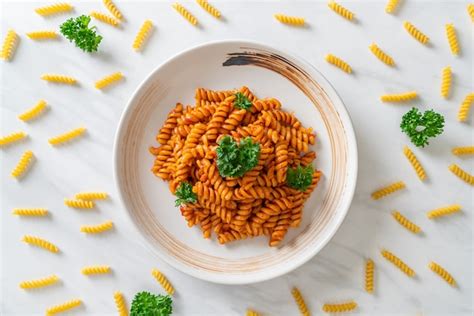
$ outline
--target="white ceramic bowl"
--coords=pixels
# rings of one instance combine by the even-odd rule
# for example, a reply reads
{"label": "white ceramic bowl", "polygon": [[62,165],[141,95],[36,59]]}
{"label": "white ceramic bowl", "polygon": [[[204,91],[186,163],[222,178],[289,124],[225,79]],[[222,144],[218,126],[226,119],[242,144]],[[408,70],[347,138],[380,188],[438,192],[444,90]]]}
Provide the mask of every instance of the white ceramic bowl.
{"label": "white ceramic bowl", "polygon": [[[285,52],[259,43],[244,41],[220,41],[201,45],[185,51],[171,58],[156,69],[141,83],[129,102],[122,116],[116,135],[114,153],[114,169],[116,182],[124,205],[132,221],[155,253],[174,267],[195,277],[214,282],[232,284],[251,283],[269,279],[286,273],[305,263],[326,245],[341,224],[349,208],[354,192],[357,175],[357,152],[355,136],[349,116],[341,100],[326,79],[309,64]],[[203,239],[199,228],[188,228],[178,209],[174,205],[174,197],[170,192],[166,183],[151,173],[154,158],[148,151],[149,146],[156,145],[155,136],[167,115],[177,102],[194,104],[194,91],[198,86],[217,90],[226,90],[246,85],[259,97],[273,97],[279,99],[286,110],[294,112],[305,127],[313,127],[317,136],[317,144],[314,148],[318,154],[315,166],[324,173],[319,185],[305,205],[303,220],[299,228],[290,229],[282,245],[270,249],[266,237],[250,239],[222,246],[214,239]]]}

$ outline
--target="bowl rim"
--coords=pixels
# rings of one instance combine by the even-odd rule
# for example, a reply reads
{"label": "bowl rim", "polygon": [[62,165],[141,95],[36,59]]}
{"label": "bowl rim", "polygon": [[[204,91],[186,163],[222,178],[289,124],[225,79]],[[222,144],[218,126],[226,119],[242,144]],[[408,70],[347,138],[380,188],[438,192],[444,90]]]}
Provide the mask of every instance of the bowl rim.
{"label": "bowl rim", "polygon": [[[355,191],[358,177],[358,151],[357,140],[352,120],[342,99],[328,79],[314,66],[304,58],[289,50],[259,41],[238,38],[230,39],[209,41],[184,49],[165,60],[153,69],[138,85],[128,100],[126,105],[121,114],[115,133],[113,148],[113,177],[121,205],[132,224],[132,229],[140,239],[136,242],[142,244],[154,254],[175,269],[199,279],[220,284],[247,284],[265,281],[281,276],[294,270],[306,263],[322,250],[334,236],[344,221],[351,206]],[[319,75],[327,87],[340,104],[338,111],[342,121],[347,123],[345,131],[348,147],[353,153],[349,161],[350,167],[345,175],[353,180],[348,182],[345,202],[339,207],[342,212],[335,221],[333,229],[321,239],[318,246],[306,251],[305,255],[300,255],[300,260],[293,260],[291,264],[282,265],[277,269],[267,272],[263,270],[247,275],[237,275],[233,276],[204,273],[188,267],[177,260],[166,255],[153,246],[145,234],[139,230],[129,211],[122,192],[122,185],[119,180],[119,158],[118,153],[122,136],[124,132],[124,126],[134,106],[132,106],[136,100],[141,90],[151,78],[167,64],[180,57],[193,51],[209,46],[227,44],[244,46],[252,45],[281,53]]]}

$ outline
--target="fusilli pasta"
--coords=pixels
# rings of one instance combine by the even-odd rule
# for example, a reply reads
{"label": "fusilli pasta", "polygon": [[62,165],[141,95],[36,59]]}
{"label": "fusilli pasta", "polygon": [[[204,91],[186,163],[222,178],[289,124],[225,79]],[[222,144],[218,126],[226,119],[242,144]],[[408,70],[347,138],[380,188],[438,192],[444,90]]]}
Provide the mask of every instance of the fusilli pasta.
{"label": "fusilli pasta", "polygon": [[357,303],[353,301],[349,301],[349,302],[337,304],[324,304],[322,308],[323,311],[327,313],[342,313],[351,311],[357,308]]}
{"label": "fusilli pasta", "polygon": [[120,20],[118,20],[114,17],[104,13],[96,11],[92,11],[88,14],[91,16],[100,21],[113,26],[116,27],[120,24]]}
{"label": "fusilli pasta", "polygon": [[426,174],[424,169],[418,159],[408,146],[404,146],[404,148],[403,152],[406,157],[415,170],[420,180],[423,181],[426,179]]}
{"label": "fusilli pasta", "polygon": [[109,75],[108,75],[97,81],[96,80],[95,87],[98,89],[103,89],[120,80],[123,78],[123,74],[120,72],[116,72]]}
{"label": "fusilli pasta", "polygon": [[408,92],[397,94],[388,94],[382,95],[380,99],[381,99],[382,102],[406,102],[417,98],[418,96],[416,92],[414,91],[410,91],[412,92]]}
{"label": "fusilli pasta", "polygon": [[328,3],[328,7],[333,10],[333,11],[346,19],[351,21],[354,19],[355,15],[355,14],[346,8],[332,0],[330,0]]}
{"label": "fusilli pasta", "polygon": [[474,146],[465,146],[463,147],[456,147],[452,149],[452,153],[457,156],[468,155],[473,155],[474,153]]}
{"label": "fusilli pasta", "polygon": [[50,82],[62,84],[75,85],[77,82],[78,81],[74,78],[70,76],[61,75],[57,74],[43,74],[40,79]]}
{"label": "fusilli pasta", "polygon": [[80,136],[85,133],[86,129],[87,128],[82,127],[78,127],[80,128],[77,128],[59,135],[51,138],[47,141],[52,145],[54,146],[58,145],[61,145],[74,139]]}
{"label": "fusilli pasta", "polygon": [[415,275],[415,271],[399,258],[392,253],[387,250],[383,249],[381,252],[382,256],[393,264],[409,277],[414,277]]}
{"label": "fusilli pasta", "polygon": [[375,265],[373,260],[372,259],[368,259],[366,260],[365,271],[365,288],[366,292],[372,294],[374,291],[374,273]]}
{"label": "fusilli pasta", "polygon": [[291,293],[296,303],[301,314],[301,315],[305,316],[309,316],[311,314],[310,313],[304,300],[298,288],[294,287],[293,287],[291,291]]}
{"label": "fusilli pasta", "polygon": [[24,235],[22,239],[22,241],[31,245],[39,247],[47,250],[51,252],[55,253],[59,252],[59,248],[57,246],[50,242],[46,240],[39,237],[28,235]]}
{"label": "fusilli pasta", "polygon": [[12,212],[13,215],[21,216],[36,217],[43,217],[48,215],[48,210],[44,208],[14,208]]}
{"label": "fusilli pasta", "polygon": [[291,16],[286,15],[282,14],[275,14],[274,16],[278,21],[282,23],[287,24],[298,26],[301,26],[305,24],[305,19],[301,17]]}
{"label": "fusilli pasta", "polygon": [[456,56],[459,55],[460,50],[459,46],[459,42],[457,37],[455,28],[453,24],[452,23],[450,24],[446,24],[445,26],[447,39],[451,50],[452,54]]}
{"label": "fusilli pasta", "polygon": [[395,64],[393,58],[380,49],[375,43],[372,43],[369,47],[370,51],[381,61],[386,64],[390,66],[394,66]]}
{"label": "fusilli pasta", "polygon": [[377,190],[372,193],[371,195],[374,200],[377,200],[404,188],[406,187],[405,183],[403,181],[399,181]]}
{"label": "fusilli pasta", "polygon": [[213,16],[219,19],[221,16],[221,14],[219,10],[218,10],[213,6],[206,0],[196,0],[197,3],[205,10]]}
{"label": "fusilli pasta", "polygon": [[18,116],[19,119],[23,121],[30,121],[37,118],[39,116],[44,112],[47,106],[47,104],[45,100],[40,100],[35,106],[22,113]]}
{"label": "fusilli pasta", "polygon": [[11,172],[11,176],[18,179],[19,178],[23,177],[28,170],[29,170],[34,159],[34,155],[32,151],[30,150],[26,150],[23,154],[15,167]]}
{"label": "fusilli pasta", "polygon": [[27,136],[27,134],[25,132],[21,131],[19,132],[14,132],[10,134],[4,136],[0,136],[0,148],[8,146],[12,144],[20,141],[26,138]]}
{"label": "fusilli pasta", "polygon": [[467,11],[470,17],[472,22],[474,22],[474,4],[471,3],[467,5]]}
{"label": "fusilli pasta", "polygon": [[64,204],[67,206],[74,208],[78,208],[89,209],[93,208],[95,205],[93,201],[84,200],[76,199],[69,199],[65,198],[64,200]]}
{"label": "fusilli pasta", "polygon": [[25,281],[24,281],[19,284],[20,288],[25,289],[35,289],[44,287],[52,285],[58,282],[59,280],[58,276],[57,276],[53,274],[53,275],[48,276],[43,278]]}
{"label": "fusilli pasta", "polygon": [[162,272],[157,269],[152,269],[151,273],[156,280],[160,283],[163,288],[169,295],[173,295],[175,291],[174,287],[172,285],[164,275]]}
{"label": "fusilli pasta", "polygon": [[111,272],[110,266],[106,265],[95,265],[91,266],[86,266],[81,269],[81,273],[85,275],[105,274],[107,274]]}
{"label": "fusilli pasta", "polygon": [[30,32],[26,34],[30,39],[37,40],[56,39],[58,36],[57,32],[53,30],[47,30],[43,31],[38,31]]}
{"label": "fusilli pasta", "polygon": [[198,23],[198,21],[195,16],[190,13],[185,7],[180,4],[176,2],[172,6],[176,11],[190,23],[193,25],[197,25]]}
{"label": "fusilli pasta", "polygon": [[408,230],[416,234],[417,234],[421,231],[420,227],[415,224],[409,220],[399,212],[397,211],[392,212],[392,214],[393,217],[397,222]]}
{"label": "fusilli pasta", "polygon": [[438,264],[432,261],[433,262],[430,262],[428,266],[431,270],[437,274],[442,278],[449,284],[454,287],[456,284],[455,280],[450,273],[441,266]]}
{"label": "fusilli pasta", "polygon": [[151,20],[145,20],[141,27],[140,28],[136,36],[132,45],[132,48],[136,51],[144,50],[143,49],[144,45],[149,37],[153,28],[153,24]]}
{"label": "fusilli pasta", "polygon": [[441,90],[440,88],[441,96],[443,97],[447,99],[450,93],[452,82],[452,72],[450,66],[443,68],[442,73]]}
{"label": "fusilli pasta", "polygon": [[455,205],[451,205],[439,208],[432,210],[427,213],[427,217],[430,219],[433,219],[441,217],[455,213],[459,212],[461,209],[461,205],[457,204],[453,204]]}
{"label": "fusilli pasta", "polygon": [[54,4],[37,8],[35,10],[36,13],[42,16],[47,16],[59,14],[69,12],[73,10],[73,6],[68,3],[56,3]]}
{"label": "fusilli pasta", "polygon": [[394,13],[397,8],[398,4],[399,4],[399,0],[388,0],[387,4],[385,8],[385,12],[389,14],[390,14]]}
{"label": "fusilli pasta", "polygon": [[331,54],[327,54],[325,58],[328,63],[332,64],[347,73],[352,73],[352,69],[350,65],[343,60]]}
{"label": "fusilli pasta", "polygon": [[118,20],[123,20],[123,15],[113,2],[112,0],[103,0],[103,3],[104,5],[111,14]]}
{"label": "fusilli pasta", "polygon": [[114,299],[119,316],[127,316],[129,315],[127,306],[126,305],[125,299],[123,295],[120,291],[115,291],[114,294]]}
{"label": "fusilli pasta", "polygon": [[73,299],[63,303],[49,307],[46,311],[46,315],[49,316],[55,315],[63,312],[68,311],[81,305],[82,301],[78,299]]}
{"label": "fusilli pasta", "polygon": [[109,220],[97,225],[84,225],[80,227],[80,231],[89,234],[93,234],[102,233],[112,229],[113,227],[113,222]]}
{"label": "fusilli pasta", "polygon": [[471,186],[474,185],[474,176],[469,173],[461,168],[456,164],[451,164],[449,167],[449,169],[452,173],[465,182],[471,185]]}
{"label": "fusilli pasta", "polygon": [[15,31],[13,29],[9,29],[5,38],[3,42],[1,51],[0,52],[0,59],[7,61],[11,60],[15,52],[18,45],[19,38]]}
{"label": "fusilli pasta", "polygon": [[246,316],[261,316],[259,312],[258,314],[258,312],[251,309],[247,309],[246,314]]}
{"label": "fusilli pasta", "polygon": [[467,121],[470,109],[470,108],[474,102],[474,93],[469,93],[464,99],[459,108],[458,115],[458,121],[463,122]]}
{"label": "fusilli pasta", "polygon": [[105,192],[80,192],[82,193],[77,193],[75,196],[76,199],[81,200],[103,200],[108,198],[108,194]]}
{"label": "fusilli pasta", "polygon": [[429,37],[427,36],[414,26],[414,25],[407,21],[404,21],[403,25],[407,32],[414,38],[418,41],[423,44],[427,44],[429,40]]}

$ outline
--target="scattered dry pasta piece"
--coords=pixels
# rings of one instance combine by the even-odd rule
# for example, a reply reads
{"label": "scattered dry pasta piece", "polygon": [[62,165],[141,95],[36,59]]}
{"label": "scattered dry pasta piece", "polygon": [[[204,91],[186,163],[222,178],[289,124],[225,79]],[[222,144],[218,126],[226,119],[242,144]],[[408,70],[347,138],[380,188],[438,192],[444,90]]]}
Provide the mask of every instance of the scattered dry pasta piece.
{"label": "scattered dry pasta piece", "polygon": [[310,314],[310,313],[304,300],[299,290],[295,287],[293,287],[291,291],[291,293],[297,305],[300,312],[303,316],[309,316]]}
{"label": "scattered dry pasta piece", "polygon": [[323,311],[327,313],[342,313],[351,311],[357,308],[357,303],[353,301],[350,301],[346,303],[334,304],[324,304],[322,308]]}
{"label": "scattered dry pasta piece", "polygon": [[404,93],[396,94],[388,94],[382,95],[380,99],[381,99],[382,102],[406,102],[417,98],[417,92],[413,91]]}
{"label": "scattered dry pasta piece", "polygon": [[325,58],[327,62],[334,65],[342,70],[347,73],[352,73],[352,69],[351,66],[341,59],[331,54],[327,54]]}
{"label": "scattered dry pasta piece", "polygon": [[397,211],[392,212],[392,214],[393,217],[397,222],[410,231],[416,234],[417,234],[421,231],[420,227],[415,224],[409,220],[399,212]]}
{"label": "scattered dry pasta piece", "polygon": [[135,51],[139,51],[143,49],[144,44],[148,38],[153,28],[153,24],[151,20],[145,20],[135,38],[132,46]]}
{"label": "scattered dry pasta piece", "polygon": [[46,30],[44,31],[38,31],[30,32],[26,34],[30,39],[36,40],[55,39],[59,36],[58,35],[56,31],[52,30]]}
{"label": "scattered dry pasta piece", "polygon": [[12,212],[13,215],[21,216],[36,217],[43,217],[48,215],[48,210],[44,208],[14,208]]}
{"label": "scattered dry pasta piece", "polygon": [[454,279],[450,273],[438,264],[432,261],[433,262],[430,262],[428,266],[431,270],[437,274],[442,278],[449,284],[454,287],[455,285],[456,287],[456,283]]}
{"label": "scattered dry pasta piece", "polygon": [[113,2],[112,0],[103,0],[103,4],[114,17],[119,20],[123,20],[123,16],[122,13],[121,13]]}
{"label": "scattered dry pasta piece", "polygon": [[85,233],[92,234],[100,233],[105,232],[112,229],[113,227],[113,222],[109,220],[110,221],[105,221],[104,223],[96,225],[84,225],[80,227],[80,231]]}
{"label": "scattered dry pasta piece", "polygon": [[427,213],[427,217],[430,219],[438,218],[444,216],[459,212],[461,210],[461,206],[459,204],[456,204],[448,206],[432,210]]}
{"label": "scattered dry pasta piece", "polygon": [[18,179],[19,178],[23,176],[30,168],[34,158],[34,153],[30,150],[26,150],[23,154],[15,167],[12,171],[11,176]]}
{"label": "scattered dry pasta piece", "polygon": [[461,168],[456,164],[451,164],[449,167],[449,169],[452,173],[465,182],[471,185],[471,186],[474,185],[474,176],[469,173]]}
{"label": "scattered dry pasta piece", "polygon": [[205,10],[213,16],[219,19],[221,16],[221,15],[220,11],[210,4],[209,4],[207,0],[196,0],[197,3]]}
{"label": "scattered dry pasta piece", "polygon": [[380,49],[375,43],[372,43],[369,47],[370,51],[381,61],[386,64],[390,66],[394,66],[395,64],[393,58]]}
{"label": "scattered dry pasta piece", "polygon": [[107,14],[96,11],[92,11],[88,14],[91,16],[100,21],[113,26],[116,27],[120,24],[120,21],[114,18],[114,17]]}
{"label": "scattered dry pasta piece", "polygon": [[20,288],[25,289],[35,289],[44,287],[52,285],[58,282],[59,278],[55,275],[54,274],[43,278],[25,281],[24,281],[19,284]]}
{"label": "scattered dry pasta piece", "polygon": [[77,80],[74,78],[70,76],[61,75],[57,74],[43,74],[41,77],[41,79],[46,81],[51,82],[63,84],[74,85],[77,83]]}
{"label": "scattered dry pasta piece", "polygon": [[160,283],[163,288],[169,295],[173,295],[175,291],[174,287],[172,285],[164,275],[157,269],[152,269],[151,273],[156,280]]}
{"label": "scattered dry pasta piece", "polygon": [[9,29],[5,38],[3,42],[2,48],[0,52],[0,59],[7,61],[11,60],[16,50],[17,44],[18,46],[18,41],[19,37],[13,29]]}
{"label": "scattered dry pasta piece", "polygon": [[246,316],[259,316],[261,315],[257,312],[251,309],[247,309],[246,314]]}
{"label": "scattered dry pasta piece", "polygon": [[114,299],[119,316],[127,316],[129,315],[127,306],[126,305],[125,299],[123,295],[120,291],[115,291],[114,294]]}
{"label": "scattered dry pasta piece", "polygon": [[351,21],[353,20],[355,16],[354,13],[347,9],[341,5],[332,0],[330,0],[328,3],[328,7],[338,14],[346,19]]}
{"label": "scattered dry pasta piece", "polygon": [[459,42],[457,37],[455,28],[453,24],[452,23],[450,24],[445,24],[446,34],[448,41],[452,54],[456,56],[458,55],[460,50],[459,46]]}
{"label": "scattered dry pasta piece", "polygon": [[22,239],[23,242],[42,248],[54,253],[55,253],[59,252],[59,248],[57,246],[50,242],[46,240],[39,237],[28,235],[24,235]]}
{"label": "scattered dry pasta piece", "polygon": [[366,292],[372,294],[374,290],[374,271],[375,267],[374,262],[372,259],[367,259],[365,269],[365,288]]}
{"label": "scattered dry pasta piece", "polygon": [[388,0],[387,4],[385,8],[385,12],[389,14],[393,14],[396,9],[398,5],[399,1],[400,0]]}
{"label": "scattered dry pasta piece", "polygon": [[27,137],[27,135],[25,132],[21,131],[19,132],[14,132],[5,136],[0,136],[0,148],[3,147],[10,145],[19,141]]}
{"label": "scattered dry pasta piece", "polygon": [[70,141],[82,135],[86,130],[86,128],[82,127],[80,127],[54,137],[51,138],[47,141],[52,145],[60,145]]}
{"label": "scattered dry pasta piece", "polygon": [[110,266],[106,265],[95,265],[91,266],[87,266],[82,268],[81,271],[82,274],[86,275],[105,274],[110,273],[111,269],[110,270]]}
{"label": "scattered dry pasta piece", "polygon": [[426,174],[424,169],[418,159],[408,146],[404,146],[403,154],[404,152],[404,154],[415,170],[420,180],[423,181],[426,179]]}
{"label": "scattered dry pasta piece", "polygon": [[105,192],[80,192],[82,193],[77,193],[75,196],[76,199],[81,200],[103,200],[108,198],[108,194]]}
{"label": "scattered dry pasta piece", "polygon": [[469,93],[464,99],[459,109],[458,114],[458,121],[463,122],[464,122],[467,120],[471,106],[474,101],[474,93]]}
{"label": "scattered dry pasta piece", "polygon": [[42,16],[47,16],[59,14],[68,12],[73,10],[73,6],[68,3],[58,3],[54,4],[37,8],[35,10],[36,13]]}
{"label": "scattered dry pasta piece", "polygon": [[301,26],[305,24],[305,19],[301,17],[291,16],[286,15],[282,14],[274,14],[274,17],[280,22],[286,24],[298,26]]}
{"label": "scattered dry pasta piece", "polygon": [[407,21],[404,21],[403,25],[406,30],[410,35],[421,43],[423,44],[427,44],[429,40],[429,37],[427,36],[415,27],[414,25]]}
{"label": "scattered dry pasta piece", "polygon": [[23,121],[29,121],[35,119],[40,115],[43,113],[47,106],[47,104],[45,100],[40,100],[35,106],[22,113],[18,116],[19,119]]}
{"label": "scattered dry pasta piece", "polygon": [[452,72],[450,67],[448,66],[442,69],[442,76],[441,89],[440,89],[442,98],[443,97],[446,98],[449,96],[451,88],[452,82]]}
{"label": "scattered dry pasta piece", "polygon": [[66,199],[68,198],[64,199],[64,204],[70,207],[76,208],[89,209],[93,208],[95,206],[93,201],[88,201],[77,199]]}
{"label": "scattered dry pasta piece", "polygon": [[474,22],[474,3],[473,5],[472,3],[467,5],[467,11],[470,17],[472,22]]}
{"label": "scattered dry pasta piece", "polygon": [[372,193],[371,195],[374,200],[377,200],[404,188],[406,187],[405,183],[403,181],[399,181],[377,190]]}
{"label": "scattered dry pasta piece", "polygon": [[96,80],[95,87],[98,89],[102,89],[109,86],[114,83],[122,79],[123,78],[123,74],[120,72],[115,72],[115,73],[108,75],[97,81]]}
{"label": "scattered dry pasta piece", "polygon": [[410,277],[414,277],[416,272],[412,269],[405,263],[399,258],[392,253],[387,250],[383,249],[381,252],[382,256],[386,259],[392,263],[408,276]]}
{"label": "scattered dry pasta piece", "polygon": [[474,146],[466,146],[464,147],[456,147],[452,149],[452,153],[457,156],[466,155],[473,155],[474,153]]}
{"label": "scattered dry pasta piece", "polygon": [[81,305],[82,301],[78,299],[73,299],[57,305],[55,305],[51,307],[46,310],[46,316],[50,316],[70,310]]}
{"label": "scattered dry pasta piece", "polygon": [[172,5],[172,6],[175,10],[193,25],[197,25],[198,24],[198,20],[183,6],[177,2]]}

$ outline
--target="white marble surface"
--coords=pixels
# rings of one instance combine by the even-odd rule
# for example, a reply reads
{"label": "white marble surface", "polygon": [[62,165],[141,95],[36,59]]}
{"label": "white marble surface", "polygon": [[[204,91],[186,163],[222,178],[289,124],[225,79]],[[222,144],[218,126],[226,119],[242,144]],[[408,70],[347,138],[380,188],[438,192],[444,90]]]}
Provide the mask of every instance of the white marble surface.
{"label": "white marble surface", "polygon": [[[47,306],[75,297],[81,298],[85,305],[71,314],[106,315],[116,313],[112,293],[116,290],[123,290],[129,303],[138,290],[161,291],[148,272],[153,267],[159,267],[175,285],[177,292],[174,302],[175,315],[243,315],[246,307],[252,307],[268,315],[297,315],[298,311],[289,292],[292,286],[299,286],[313,314],[320,314],[322,303],[355,298],[359,305],[358,314],[369,315],[473,315],[473,212],[472,188],[449,173],[447,166],[454,161],[473,173],[473,158],[460,159],[450,153],[450,147],[473,144],[472,114],[468,125],[456,122],[457,108],[464,96],[473,89],[473,25],[466,12],[467,1],[419,1],[405,0],[396,15],[384,14],[385,1],[342,1],[357,15],[358,23],[350,23],[327,9],[325,1],[213,1],[226,17],[225,21],[217,21],[192,2],[184,3],[200,20],[201,28],[194,28],[173,11],[169,2],[121,2],[117,4],[128,20],[121,29],[95,22],[104,38],[100,54],[85,54],[63,39],[45,43],[29,40],[24,33],[34,30],[54,28],[68,16],[60,16],[46,19],[34,14],[33,8],[45,2],[3,2],[1,10],[1,38],[11,26],[22,36],[14,61],[1,64],[1,135],[18,130],[25,130],[30,136],[25,142],[0,151],[1,243],[0,313],[7,315],[41,315]],[[343,99],[352,117],[357,135],[360,155],[360,175],[353,204],[343,225],[329,244],[312,260],[292,273],[264,283],[241,286],[224,286],[200,281],[177,271],[155,257],[140,244],[119,202],[112,175],[112,153],[114,134],[121,112],[132,92],[149,72],[166,59],[182,50],[207,41],[230,38],[252,39],[296,52],[317,67],[332,83]],[[429,181],[421,183],[401,152],[408,140],[399,130],[400,117],[411,106],[383,104],[378,99],[382,93],[417,90],[422,98],[413,104],[425,109],[433,108],[446,116],[446,131],[427,148],[414,150],[427,170]],[[69,209],[63,205],[63,198],[91,188],[110,192],[111,200],[100,204],[96,211],[84,212]],[[62,148],[52,148],[47,143],[48,137],[80,125],[88,127],[88,137]],[[56,272],[62,279],[62,285],[34,292],[25,292],[17,287],[20,281],[45,275]],[[151,18],[157,27],[144,53],[138,54],[131,50],[131,43],[140,24],[147,18]],[[30,173],[20,182],[10,179],[9,172],[25,149],[32,149],[38,158]],[[56,242],[63,252],[55,255],[21,244],[20,237],[26,233],[37,234]],[[407,191],[374,203],[369,197],[370,192],[380,185],[401,179],[407,183]],[[407,261],[417,272],[416,279],[409,279],[380,256],[379,249],[386,247]],[[36,122],[25,124],[15,117],[41,98],[47,99],[51,110]],[[79,223],[93,223],[112,218],[117,230],[103,236],[85,236],[78,232]],[[459,203],[464,207],[461,214],[437,221],[428,221],[424,211],[451,203]],[[363,292],[363,262],[366,257],[373,257],[377,266],[375,296]],[[126,75],[126,81],[104,93],[93,88],[93,81],[118,69]],[[425,234],[417,237],[404,230],[389,215],[394,208],[402,211],[422,227]],[[453,95],[448,101],[439,97],[440,70],[450,64],[455,75]],[[82,84],[78,87],[48,85],[38,78],[46,72],[75,75]],[[311,27],[302,30],[277,24],[271,15],[277,12],[305,16]],[[43,219],[23,219],[9,215],[13,207],[48,207],[53,216]],[[87,278],[78,273],[82,265],[108,262],[113,266],[113,275],[95,279]],[[457,59],[450,54],[443,28],[446,22],[455,22],[463,54]],[[430,260],[435,260],[449,270],[458,281],[460,288],[452,289],[426,267]],[[430,36],[432,45],[425,47],[411,38],[402,27],[402,20],[411,21]],[[398,66],[392,69],[379,62],[369,53],[368,46],[373,40],[393,56]],[[327,64],[323,57],[330,51],[352,64],[355,74],[348,75]],[[103,9],[100,1],[74,2],[76,14]]]}

